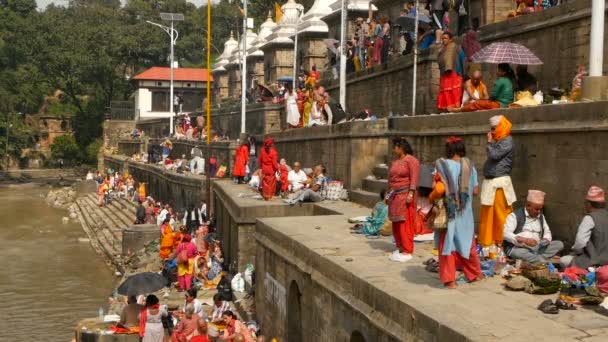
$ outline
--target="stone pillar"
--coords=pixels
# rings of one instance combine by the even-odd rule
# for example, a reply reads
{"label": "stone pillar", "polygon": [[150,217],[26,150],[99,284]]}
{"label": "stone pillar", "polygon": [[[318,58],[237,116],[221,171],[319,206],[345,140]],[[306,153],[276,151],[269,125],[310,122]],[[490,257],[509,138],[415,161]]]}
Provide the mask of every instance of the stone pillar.
{"label": "stone pillar", "polygon": [[240,65],[236,63],[232,63],[225,66],[228,73],[228,94],[229,98],[239,97],[241,93],[241,76]]}
{"label": "stone pillar", "polygon": [[264,83],[270,87],[274,85],[280,77],[291,77],[293,70],[293,43],[285,43],[283,44],[279,44],[267,45],[262,48],[264,52],[264,68],[265,76]]}
{"label": "stone pillar", "polygon": [[248,75],[247,80],[250,85],[255,81],[258,84],[264,84],[264,74],[265,70],[264,65],[264,55],[259,55],[255,56],[248,56],[247,61],[247,67]]}
{"label": "stone pillar", "polygon": [[216,92],[215,95],[215,103],[221,103],[222,100],[229,98],[229,94],[228,73],[226,69],[221,67],[221,70],[217,70],[213,72],[214,84]]}
{"label": "stone pillar", "polygon": [[590,40],[589,65],[589,76],[583,78],[582,89],[582,98],[592,100],[604,100],[608,98],[608,77],[603,75],[604,32],[605,4],[604,0],[592,0],[592,7],[591,29]]}
{"label": "stone pillar", "polygon": [[312,65],[316,65],[317,69],[323,68],[327,59],[327,47],[324,41],[325,37],[312,33],[311,34],[303,33],[300,34],[298,50],[298,61],[304,70],[311,70]]}

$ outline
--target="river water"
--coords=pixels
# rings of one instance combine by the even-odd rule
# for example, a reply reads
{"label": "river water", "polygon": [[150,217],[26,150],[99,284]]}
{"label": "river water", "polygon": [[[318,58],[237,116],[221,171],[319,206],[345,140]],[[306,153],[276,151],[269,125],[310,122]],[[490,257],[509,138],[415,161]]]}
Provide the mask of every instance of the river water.
{"label": "river water", "polygon": [[73,329],[76,322],[83,318],[98,316],[99,306],[105,305],[114,285],[115,279],[113,272],[95,252],[88,242],[79,242],[78,239],[86,236],[79,224],[71,223],[65,225],[61,223],[62,216],[67,216],[67,212],[47,206],[42,196],[48,192],[48,188],[31,184],[20,185],[0,186],[0,284],[0,341],[6,342],[29,341],[51,341],[68,342],[74,337]]}

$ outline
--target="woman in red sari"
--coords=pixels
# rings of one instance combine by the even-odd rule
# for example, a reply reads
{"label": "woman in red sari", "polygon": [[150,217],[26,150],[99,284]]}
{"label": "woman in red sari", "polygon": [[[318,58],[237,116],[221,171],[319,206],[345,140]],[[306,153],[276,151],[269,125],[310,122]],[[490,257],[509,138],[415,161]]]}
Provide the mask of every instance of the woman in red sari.
{"label": "woman in red sari", "polygon": [[404,138],[398,138],[393,140],[393,152],[395,159],[390,166],[388,184],[390,193],[386,196],[389,208],[388,217],[392,224],[397,250],[390,255],[388,259],[399,262],[406,262],[412,259],[412,255],[414,250],[414,245],[413,241],[414,237],[417,206],[416,199],[416,190],[418,186],[420,165],[418,160],[412,155],[413,151],[408,141]]}
{"label": "woman in red sari", "polygon": [[453,35],[449,32],[446,32],[441,36],[443,47],[439,54],[437,59],[439,66],[441,75],[440,78],[440,86],[437,101],[437,108],[440,110],[446,110],[453,108],[460,107],[462,99],[462,88],[463,82],[462,77],[457,73],[459,60],[460,48],[453,39]]}
{"label": "woman in red sari", "polygon": [[269,138],[264,141],[264,147],[260,150],[259,162],[262,172],[262,178],[261,182],[262,194],[264,200],[270,200],[276,192],[276,173],[279,169],[279,166],[277,162],[278,156],[277,152],[273,145],[275,141],[271,138]]}
{"label": "woman in red sari", "polygon": [[236,179],[237,183],[240,184],[244,183],[244,178],[246,174],[246,167],[249,157],[249,148],[247,140],[236,149],[236,153],[235,162],[232,174]]}

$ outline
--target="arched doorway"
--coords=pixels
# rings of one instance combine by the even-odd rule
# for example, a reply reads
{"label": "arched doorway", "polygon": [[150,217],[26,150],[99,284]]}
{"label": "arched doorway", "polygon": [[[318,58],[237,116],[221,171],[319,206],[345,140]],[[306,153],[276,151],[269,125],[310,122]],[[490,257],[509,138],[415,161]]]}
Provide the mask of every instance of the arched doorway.
{"label": "arched doorway", "polygon": [[366,342],[366,340],[364,336],[358,331],[353,331],[353,332],[351,335],[350,342]]}
{"label": "arched doorway", "polygon": [[287,336],[287,340],[290,342],[302,342],[302,331],[301,298],[301,294],[298,287],[297,283],[292,280],[289,290],[287,308],[287,319],[288,323]]}

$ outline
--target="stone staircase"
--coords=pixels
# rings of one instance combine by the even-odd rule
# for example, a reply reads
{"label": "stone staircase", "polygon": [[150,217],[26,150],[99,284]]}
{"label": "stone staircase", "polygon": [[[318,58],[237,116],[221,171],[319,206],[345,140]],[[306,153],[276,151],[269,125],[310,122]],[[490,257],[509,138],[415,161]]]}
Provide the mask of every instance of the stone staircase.
{"label": "stone staircase", "polygon": [[90,193],[77,199],[76,201],[79,219],[83,228],[89,237],[93,246],[98,252],[102,253],[117,267],[122,271],[122,237],[123,229],[134,224],[135,218],[136,204],[125,199],[121,199],[113,200],[109,205],[102,207],[97,206],[97,194]]}
{"label": "stone staircase", "polygon": [[366,207],[372,208],[379,200],[379,195],[382,190],[386,190],[388,187],[388,166],[384,164],[379,164],[374,167],[373,172],[374,179],[363,179],[361,189],[352,190],[350,193],[350,199],[351,201]]}

